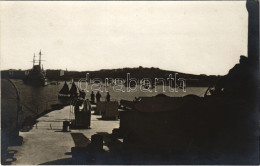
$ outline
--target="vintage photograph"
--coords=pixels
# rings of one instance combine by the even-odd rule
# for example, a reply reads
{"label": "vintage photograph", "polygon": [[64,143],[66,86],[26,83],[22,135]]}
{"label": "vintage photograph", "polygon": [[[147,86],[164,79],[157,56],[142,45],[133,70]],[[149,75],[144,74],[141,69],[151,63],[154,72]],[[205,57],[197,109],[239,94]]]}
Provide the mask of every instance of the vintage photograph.
{"label": "vintage photograph", "polygon": [[1,165],[7,165],[259,165],[259,15],[259,0],[239,1],[0,1],[0,59],[1,81]]}

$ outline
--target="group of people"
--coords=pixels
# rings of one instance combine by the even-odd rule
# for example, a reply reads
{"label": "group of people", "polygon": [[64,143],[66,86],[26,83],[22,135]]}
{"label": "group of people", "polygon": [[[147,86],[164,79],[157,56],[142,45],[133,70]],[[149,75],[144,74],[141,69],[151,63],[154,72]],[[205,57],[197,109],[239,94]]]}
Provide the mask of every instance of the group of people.
{"label": "group of people", "polygon": [[[97,91],[96,96],[92,90],[91,97],[90,95],[91,99],[91,102],[94,103],[95,103],[95,99],[96,97],[96,102],[100,102],[101,97],[102,97],[99,91]],[[109,92],[107,92],[106,99],[105,101],[108,102],[110,102],[110,96]]]}

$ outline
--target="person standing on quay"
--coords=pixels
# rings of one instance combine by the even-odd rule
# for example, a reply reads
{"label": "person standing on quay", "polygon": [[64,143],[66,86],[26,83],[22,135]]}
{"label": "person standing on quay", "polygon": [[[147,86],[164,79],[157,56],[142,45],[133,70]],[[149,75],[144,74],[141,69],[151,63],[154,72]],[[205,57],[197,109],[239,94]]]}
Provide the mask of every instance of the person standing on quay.
{"label": "person standing on quay", "polygon": [[93,91],[92,90],[91,97],[91,103],[95,103],[95,95]]}
{"label": "person standing on quay", "polygon": [[110,102],[110,96],[109,92],[107,92],[106,101],[109,102]]}
{"label": "person standing on quay", "polygon": [[101,94],[100,95],[99,90],[96,95],[96,98],[97,102],[100,102]]}

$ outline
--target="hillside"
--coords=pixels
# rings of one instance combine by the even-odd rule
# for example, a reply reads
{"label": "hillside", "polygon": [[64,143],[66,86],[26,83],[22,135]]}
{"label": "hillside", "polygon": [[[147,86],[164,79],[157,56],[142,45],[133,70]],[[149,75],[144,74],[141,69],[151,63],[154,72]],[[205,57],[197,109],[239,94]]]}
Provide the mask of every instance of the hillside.
{"label": "hillside", "polygon": [[[173,79],[176,76],[177,79],[182,78],[186,80],[187,87],[188,86],[208,86],[215,83],[220,76],[211,75],[209,76],[202,74],[198,75],[183,73],[175,71],[164,70],[157,68],[152,68],[154,67],[148,68],[143,67],[139,66],[141,67],[131,68],[109,69],[104,69],[97,71],[72,71],[56,70],[50,69],[46,70],[46,73],[48,80],[52,81],[53,80],[70,80],[73,78],[75,81],[86,78],[86,74],[89,73],[89,78],[91,79],[98,78],[104,81],[106,77],[107,78],[113,78],[111,79],[119,78],[126,79],[127,77],[127,73],[130,73],[130,78],[135,78],[139,80],[143,79],[144,78],[148,78],[154,81],[156,77],[157,78],[162,78],[166,80],[166,82],[170,74],[171,74]],[[3,70],[5,71],[1,71],[1,78],[23,79],[26,77],[26,71],[29,71],[27,70]]]}

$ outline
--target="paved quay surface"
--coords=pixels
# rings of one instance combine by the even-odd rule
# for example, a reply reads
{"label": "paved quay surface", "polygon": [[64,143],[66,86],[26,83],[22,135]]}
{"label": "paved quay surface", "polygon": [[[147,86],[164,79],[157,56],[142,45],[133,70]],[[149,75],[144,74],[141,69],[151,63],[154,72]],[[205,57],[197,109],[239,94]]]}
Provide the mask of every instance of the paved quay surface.
{"label": "paved quay surface", "polygon": [[[112,133],[112,130],[119,127],[119,120],[114,120],[110,121],[100,120],[101,116],[97,115],[91,115],[91,129],[73,130],[70,132],[61,132],[64,120],[69,120],[71,116],[70,111],[70,105],[60,110],[53,111],[49,113],[38,119],[38,123],[28,132],[20,132],[20,134],[23,138],[23,142],[22,146],[15,146],[9,147],[9,150],[16,152],[14,155],[15,161],[12,162],[12,164],[20,165],[24,165],[28,164],[32,165],[37,164],[47,164],[52,162],[61,160],[63,162],[60,164],[70,164],[71,160],[71,148],[76,146],[70,133],[81,133],[85,136],[90,140],[91,139],[91,135],[102,132],[107,133]],[[104,146],[104,150],[108,150],[108,147]]]}

